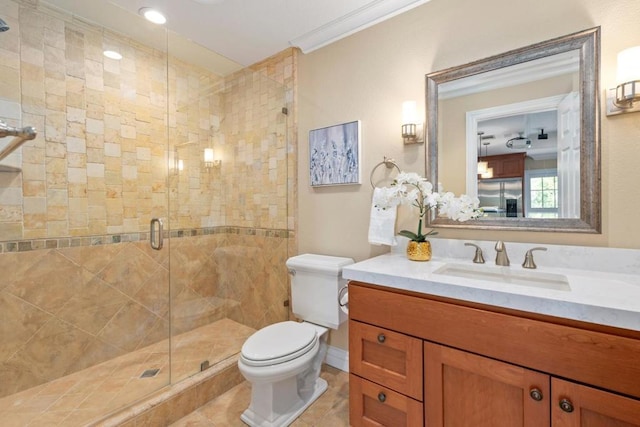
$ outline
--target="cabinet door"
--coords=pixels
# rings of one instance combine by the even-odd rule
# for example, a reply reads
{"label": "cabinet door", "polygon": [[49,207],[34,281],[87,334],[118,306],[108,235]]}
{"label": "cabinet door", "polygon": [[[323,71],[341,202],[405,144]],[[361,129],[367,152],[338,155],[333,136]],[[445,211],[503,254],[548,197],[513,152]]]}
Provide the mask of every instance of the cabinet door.
{"label": "cabinet door", "polygon": [[492,178],[507,178],[524,177],[524,161],[525,153],[514,153],[514,154],[480,157],[479,161],[488,161],[488,168],[492,169],[493,174]]}
{"label": "cabinet door", "polygon": [[379,327],[358,322],[352,320],[349,324],[350,353],[349,357],[350,371],[360,376],[418,400],[422,401],[422,380],[423,376],[422,363],[422,340]]}
{"label": "cabinet door", "polygon": [[510,157],[503,160],[501,175],[504,177],[522,177],[524,173],[524,163],[522,157]]}
{"label": "cabinet door", "polygon": [[493,174],[492,178],[498,178],[503,177],[503,163],[502,159],[494,157],[490,157],[492,158],[487,158],[488,166],[488,168],[492,169]]}
{"label": "cabinet door", "polygon": [[411,427],[423,427],[423,407],[422,403],[382,386],[361,378],[350,373],[349,394],[350,416],[350,425],[354,427],[368,426]]}
{"label": "cabinet door", "polygon": [[553,427],[640,427],[640,401],[604,391],[555,378],[552,378],[552,391],[553,395],[552,410]]}
{"label": "cabinet door", "polygon": [[550,376],[502,362],[425,341],[424,347],[425,385],[425,419],[427,427],[462,426],[487,427],[548,427],[550,423]]}

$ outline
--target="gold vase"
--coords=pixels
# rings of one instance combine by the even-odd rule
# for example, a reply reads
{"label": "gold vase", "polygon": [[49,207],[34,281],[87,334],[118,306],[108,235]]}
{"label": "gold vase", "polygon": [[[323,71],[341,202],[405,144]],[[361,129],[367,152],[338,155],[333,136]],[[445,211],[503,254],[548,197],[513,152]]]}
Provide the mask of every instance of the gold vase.
{"label": "gold vase", "polygon": [[431,245],[429,241],[420,242],[414,241],[409,241],[407,247],[407,259],[414,261],[430,261],[432,254]]}

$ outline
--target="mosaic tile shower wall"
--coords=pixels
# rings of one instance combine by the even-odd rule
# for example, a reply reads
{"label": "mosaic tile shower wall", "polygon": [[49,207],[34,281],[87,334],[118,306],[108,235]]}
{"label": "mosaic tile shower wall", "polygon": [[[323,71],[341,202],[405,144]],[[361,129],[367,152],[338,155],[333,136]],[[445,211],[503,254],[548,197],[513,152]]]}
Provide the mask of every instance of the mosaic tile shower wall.
{"label": "mosaic tile shower wall", "polygon": [[[28,1],[0,0],[3,19],[12,20],[11,30],[0,37],[0,111],[8,124],[36,126],[40,135],[6,160],[22,168],[22,173],[0,173],[0,268],[7,272],[0,282],[0,335],[4,343],[0,352],[0,398],[167,338],[170,333],[180,333],[226,317],[256,328],[285,319],[288,287],[285,259],[294,252],[295,184],[295,117],[283,114],[284,101],[294,112],[295,51],[291,49],[225,79],[121,36]],[[150,217],[167,217],[171,232],[165,242],[168,251],[150,251],[147,233]],[[222,160],[220,168],[206,169],[202,162],[202,150],[211,147]],[[102,56],[104,46],[116,46],[125,58],[120,63]],[[172,169],[175,153],[185,164],[183,171]],[[171,332],[169,318],[170,293],[173,299]]]}

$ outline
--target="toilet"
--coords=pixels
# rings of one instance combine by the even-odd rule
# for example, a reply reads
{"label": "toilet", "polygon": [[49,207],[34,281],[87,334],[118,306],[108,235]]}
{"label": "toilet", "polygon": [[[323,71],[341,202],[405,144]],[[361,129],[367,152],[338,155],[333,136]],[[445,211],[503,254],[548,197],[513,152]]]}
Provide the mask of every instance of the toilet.
{"label": "toilet", "polygon": [[340,289],[347,284],[341,273],[343,267],[355,262],[349,258],[310,254],[303,254],[288,259],[286,263],[290,274],[292,311],[302,322],[286,321],[273,324],[259,330],[249,337],[243,345],[238,363],[239,371],[252,386],[251,403],[241,416],[242,421],[253,427],[275,427],[288,426],[327,389],[327,382],[319,376],[322,363],[326,354],[328,329],[337,329],[348,317],[339,307],[338,296]]}

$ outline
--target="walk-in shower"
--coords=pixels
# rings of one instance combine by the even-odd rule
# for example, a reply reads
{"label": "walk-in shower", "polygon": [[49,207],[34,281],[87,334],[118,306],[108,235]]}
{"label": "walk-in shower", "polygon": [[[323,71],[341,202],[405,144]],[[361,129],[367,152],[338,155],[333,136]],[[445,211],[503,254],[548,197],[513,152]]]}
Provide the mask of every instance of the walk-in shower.
{"label": "walk-in shower", "polygon": [[[188,60],[174,34],[163,27],[152,27],[136,15],[117,19],[139,19],[140,37],[125,34],[63,7],[71,1],[0,0],[4,21],[11,23],[12,31],[0,37],[0,121],[0,152],[8,153],[0,161],[0,341],[0,418],[3,426],[44,425],[88,425],[148,397],[173,388],[235,357],[246,337],[256,329],[287,318],[288,280],[285,264],[292,236],[291,170],[295,154],[290,137],[295,120],[282,111],[293,111],[293,50],[289,50],[250,67],[225,75]],[[150,244],[150,223],[155,217],[164,223],[163,248],[155,251]],[[103,0],[90,4],[104,15],[126,12]],[[205,164],[204,149],[214,151],[217,167]],[[105,50],[120,52],[121,60],[104,56]],[[181,165],[172,161],[177,151]],[[18,139],[18,146],[6,148]]]}

